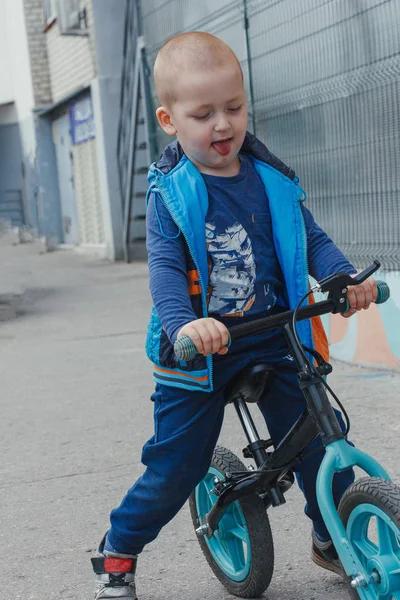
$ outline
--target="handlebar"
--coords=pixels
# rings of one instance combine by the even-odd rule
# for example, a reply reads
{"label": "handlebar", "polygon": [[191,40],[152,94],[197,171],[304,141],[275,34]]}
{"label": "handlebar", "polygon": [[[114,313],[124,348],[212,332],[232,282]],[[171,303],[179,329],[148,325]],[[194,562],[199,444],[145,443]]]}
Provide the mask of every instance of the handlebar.
{"label": "handlebar", "polygon": [[[229,331],[228,348],[232,341],[248,336],[262,333],[270,329],[281,327],[292,319],[294,310],[290,310],[274,315],[256,320],[249,323],[245,323],[232,327]],[[330,313],[345,313],[350,309],[347,301],[345,295],[341,295],[339,299],[330,297],[326,300],[305,306],[298,309],[297,316],[297,321],[304,320]],[[179,359],[186,361],[193,360],[197,354],[197,350],[192,340],[187,336],[182,336],[175,341],[174,348],[174,352]],[[387,301],[390,296],[390,287],[383,281],[377,281],[378,292],[375,304],[381,304]],[[361,275],[351,281],[355,285],[360,282]],[[325,287],[319,284],[317,287],[323,291],[328,291],[330,287]],[[342,289],[343,294],[348,290]]]}

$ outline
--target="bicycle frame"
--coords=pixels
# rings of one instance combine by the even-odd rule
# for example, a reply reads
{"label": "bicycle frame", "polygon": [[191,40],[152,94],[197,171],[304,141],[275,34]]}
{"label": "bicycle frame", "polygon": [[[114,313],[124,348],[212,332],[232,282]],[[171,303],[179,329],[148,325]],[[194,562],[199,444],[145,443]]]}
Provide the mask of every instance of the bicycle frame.
{"label": "bicycle frame", "polygon": [[[335,473],[357,466],[364,470],[368,475],[390,480],[389,475],[375,459],[347,443],[323,385],[318,377],[310,371],[296,340],[291,323],[294,311],[288,311],[252,323],[238,326],[230,330],[232,340],[241,337],[245,331],[247,335],[278,327],[282,327],[299,373],[299,383],[306,400],[307,408],[272,453],[268,453],[262,444],[246,404],[241,398],[234,400],[234,404],[252,452],[258,471],[235,477],[235,482],[228,476],[221,484],[222,490],[211,510],[206,516],[199,533],[211,537],[216,529],[226,507],[233,502],[251,493],[257,493],[262,496],[267,495],[270,504],[278,505],[284,502],[283,493],[279,491],[278,481],[285,474],[296,459],[300,460],[303,452],[316,436],[320,434],[325,451],[325,455],[320,466],[316,486],[318,505],[346,573],[352,580],[363,569],[353,551],[333,499],[332,484]],[[338,300],[329,299],[300,309],[298,320],[305,319],[332,312],[339,312]],[[344,312],[342,304],[340,312]]]}

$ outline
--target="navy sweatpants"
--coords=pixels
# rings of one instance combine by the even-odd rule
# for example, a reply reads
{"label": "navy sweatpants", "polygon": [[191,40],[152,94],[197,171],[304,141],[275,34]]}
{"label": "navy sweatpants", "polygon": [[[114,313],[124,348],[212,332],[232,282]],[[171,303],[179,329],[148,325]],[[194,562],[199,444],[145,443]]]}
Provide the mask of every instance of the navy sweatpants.
{"label": "navy sweatpants", "polygon": [[[246,366],[265,363],[274,366],[275,375],[272,387],[259,402],[259,407],[265,419],[272,441],[276,444],[282,439],[305,408],[305,399],[299,388],[296,375],[296,368],[282,333],[276,330],[249,338],[244,338],[233,343],[227,356],[214,356],[214,389],[212,393],[194,392],[157,384],[153,397],[155,434],[143,447],[142,460],[147,469],[127,493],[119,507],[111,511],[111,526],[106,541],[118,552],[132,554],[140,553],[144,546],[156,538],[162,527],[174,517],[188,498],[193,489],[206,474],[222,425],[224,413],[224,391],[226,386],[237,373]],[[318,469],[324,453],[319,436],[311,443],[310,448],[321,446],[321,452],[314,453],[299,465],[296,473],[298,482],[306,500],[305,512],[310,518],[317,533],[323,538],[329,537],[317,505],[315,488]],[[349,470],[335,475],[333,492],[336,503],[354,479],[353,471]],[[344,428],[341,414],[336,410],[340,422]]]}

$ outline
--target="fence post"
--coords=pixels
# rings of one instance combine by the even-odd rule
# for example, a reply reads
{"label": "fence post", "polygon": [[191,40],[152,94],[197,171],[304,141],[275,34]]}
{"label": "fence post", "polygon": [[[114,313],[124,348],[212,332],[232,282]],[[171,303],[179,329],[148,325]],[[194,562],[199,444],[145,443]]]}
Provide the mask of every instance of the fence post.
{"label": "fence post", "polygon": [[255,105],[254,100],[253,74],[252,71],[252,61],[250,40],[249,31],[248,4],[248,0],[243,0],[244,10],[244,22],[246,42],[247,56],[249,79],[250,105],[251,105],[251,117],[253,133],[255,136],[256,134]]}

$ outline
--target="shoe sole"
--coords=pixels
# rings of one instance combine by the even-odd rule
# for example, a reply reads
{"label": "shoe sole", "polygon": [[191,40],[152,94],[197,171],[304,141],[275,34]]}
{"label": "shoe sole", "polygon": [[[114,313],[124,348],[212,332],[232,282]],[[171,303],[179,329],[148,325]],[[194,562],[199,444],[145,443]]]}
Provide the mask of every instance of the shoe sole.
{"label": "shoe sole", "polygon": [[137,596],[135,595],[134,597],[130,596],[129,597],[125,595],[123,596],[103,596],[95,597],[95,600],[138,600]]}
{"label": "shoe sole", "polygon": [[314,563],[320,567],[325,569],[326,570],[333,572],[343,577],[344,576],[344,572],[342,568],[324,559],[318,555],[313,551],[312,550],[311,558]]}

